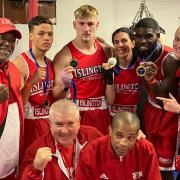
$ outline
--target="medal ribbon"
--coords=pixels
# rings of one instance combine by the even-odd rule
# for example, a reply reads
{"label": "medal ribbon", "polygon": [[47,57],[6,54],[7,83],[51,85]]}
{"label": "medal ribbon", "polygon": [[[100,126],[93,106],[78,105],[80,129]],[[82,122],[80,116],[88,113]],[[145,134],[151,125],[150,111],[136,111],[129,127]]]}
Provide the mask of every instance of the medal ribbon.
{"label": "medal ribbon", "polygon": [[[44,81],[43,79],[43,91],[44,95],[46,95],[47,89],[49,79],[49,75],[48,72],[49,74],[48,67],[48,63],[46,57],[44,57],[44,59],[46,66],[46,77]],[[29,51],[36,64],[36,67],[39,68],[40,68],[40,65],[39,65],[35,56],[32,50],[32,48],[30,48]]]}
{"label": "medal ribbon", "polygon": [[148,59],[149,61],[149,59],[156,51],[158,49],[161,47],[160,43],[157,42],[155,49],[145,58],[140,58],[141,63],[142,62],[146,62]]}
{"label": "medal ribbon", "polygon": [[71,85],[73,93],[73,102],[76,103],[77,99],[77,92],[75,82],[72,78],[71,83]]}

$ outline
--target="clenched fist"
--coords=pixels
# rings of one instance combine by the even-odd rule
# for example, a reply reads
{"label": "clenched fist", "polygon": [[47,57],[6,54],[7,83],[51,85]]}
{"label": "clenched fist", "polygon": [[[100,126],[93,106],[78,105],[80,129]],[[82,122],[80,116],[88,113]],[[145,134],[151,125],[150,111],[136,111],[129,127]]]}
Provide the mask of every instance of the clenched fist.
{"label": "clenched fist", "polygon": [[146,73],[145,77],[147,81],[152,81],[154,79],[158,72],[158,68],[157,68],[156,64],[150,61],[146,62],[144,62],[143,65],[144,65],[146,69]]}
{"label": "clenched fist", "polygon": [[35,157],[34,162],[33,164],[35,169],[43,171],[49,161],[50,162],[52,159],[52,155],[51,148],[47,147],[43,147],[38,149]]}
{"label": "clenched fist", "polygon": [[0,103],[2,103],[8,99],[9,95],[9,91],[8,86],[7,88],[4,84],[0,84]]}
{"label": "clenched fist", "polygon": [[73,74],[74,70],[72,66],[68,66],[66,67],[62,70],[61,70],[59,74],[61,83],[62,83],[63,87],[65,87],[65,88],[70,86],[71,81],[73,78]]}

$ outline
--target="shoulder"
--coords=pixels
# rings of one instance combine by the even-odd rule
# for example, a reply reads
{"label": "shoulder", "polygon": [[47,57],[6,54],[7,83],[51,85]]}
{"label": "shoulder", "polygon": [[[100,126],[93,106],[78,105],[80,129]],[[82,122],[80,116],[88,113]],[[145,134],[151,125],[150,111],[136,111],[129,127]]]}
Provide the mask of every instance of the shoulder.
{"label": "shoulder", "polygon": [[137,140],[135,144],[136,147],[139,152],[143,152],[147,154],[148,153],[152,153],[153,152],[154,154],[155,150],[154,147],[152,143],[145,139],[141,138],[142,139]]}
{"label": "shoulder", "polygon": [[10,61],[12,60],[9,60],[8,67],[9,68],[17,69],[17,68],[13,62],[15,60]]}
{"label": "shoulder", "polygon": [[86,141],[90,142],[98,138],[103,136],[102,133],[95,128],[93,127],[82,125],[81,125],[78,135],[78,140],[83,143]]}
{"label": "shoulder", "polygon": [[48,133],[43,136],[40,137],[33,142],[27,149],[25,155],[26,153],[26,155],[30,153],[30,154],[34,154],[35,155],[38,149],[42,147],[48,147],[52,148],[54,147],[51,134],[49,131]]}
{"label": "shoulder", "polygon": [[163,67],[164,71],[168,73],[168,71],[171,75],[173,72],[175,73],[177,69],[178,69],[180,65],[180,61],[176,59],[175,55],[173,53],[169,53],[164,59],[163,63]]}
{"label": "shoulder", "polygon": [[96,43],[98,43],[103,49],[105,53],[107,58],[108,58],[112,57],[114,53],[113,52],[114,50],[115,49],[103,40],[102,42],[101,37],[99,42],[99,38],[97,39],[96,39]]}
{"label": "shoulder", "polygon": [[20,76],[19,71],[16,65],[11,61],[9,61],[8,68],[10,74],[14,75],[15,72],[17,75],[19,75],[20,78]]}
{"label": "shoulder", "polygon": [[107,149],[105,150],[109,149],[107,146],[107,145],[109,141],[109,136],[107,135],[108,136],[103,136],[96,139],[89,143],[84,147],[82,151],[84,152],[88,152],[86,151],[90,152],[90,153],[95,155],[95,154],[99,155],[97,154],[103,154],[104,150]]}
{"label": "shoulder", "polygon": [[55,56],[53,62],[54,65],[57,65],[62,64],[60,65],[65,66],[69,65],[69,63],[71,59],[67,45],[63,47]]}
{"label": "shoulder", "polygon": [[28,71],[28,66],[29,66],[26,61],[22,55],[23,54],[25,54],[27,57],[26,52],[23,52],[23,53],[15,58],[12,62],[12,64],[13,62],[24,79],[25,78],[26,78]]}
{"label": "shoulder", "polygon": [[21,63],[21,64],[24,63],[24,59],[21,53],[20,55],[19,55],[13,60],[12,61],[15,65]]}
{"label": "shoulder", "polygon": [[173,48],[169,46],[165,45],[163,45],[163,48],[165,52],[173,52]]}

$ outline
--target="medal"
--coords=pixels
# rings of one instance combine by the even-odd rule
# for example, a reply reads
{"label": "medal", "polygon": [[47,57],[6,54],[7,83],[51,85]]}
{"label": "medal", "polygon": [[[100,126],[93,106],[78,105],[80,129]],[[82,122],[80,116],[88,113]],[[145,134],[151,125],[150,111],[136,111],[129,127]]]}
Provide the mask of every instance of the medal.
{"label": "medal", "polygon": [[113,67],[117,64],[117,62],[116,58],[112,57],[108,59],[108,63],[111,69]]}
{"label": "medal", "polygon": [[136,74],[141,77],[144,77],[146,73],[146,69],[145,66],[141,65],[139,65],[136,70]]}
{"label": "medal", "polygon": [[45,98],[44,105],[45,107],[49,106],[49,101],[46,99]]}
{"label": "medal", "polygon": [[[157,43],[155,48],[154,49],[146,58],[142,58],[141,62],[144,62],[142,63],[149,61],[157,50],[158,50],[158,52],[161,47],[160,43]],[[137,68],[136,71],[137,75],[141,77],[144,77],[146,74],[146,69],[144,65],[140,64]]]}
{"label": "medal", "polygon": [[75,66],[76,68],[78,64],[76,60],[74,59],[72,59],[72,61],[70,63],[71,66],[75,68]]}

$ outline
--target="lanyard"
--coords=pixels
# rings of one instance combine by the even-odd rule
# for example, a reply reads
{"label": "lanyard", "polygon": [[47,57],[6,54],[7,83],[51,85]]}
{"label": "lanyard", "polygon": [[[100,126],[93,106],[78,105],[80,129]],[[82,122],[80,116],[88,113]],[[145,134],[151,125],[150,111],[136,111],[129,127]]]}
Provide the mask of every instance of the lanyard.
{"label": "lanyard", "polygon": [[[46,57],[44,57],[44,59],[46,66],[46,77],[44,81],[43,79],[43,91],[44,95],[46,95],[47,89],[49,79],[49,75],[48,72],[49,74],[48,67],[48,63],[46,59]],[[35,56],[32,50],[32,48],[30,48],[29,51],[31,55],[35,62],[37,68],[40,68],[40,65],[39,65]]]}
{"label": "lanyard", "polygon": [[[57,147],[57,142],[55,142],[56,151],[54,155],[56,158],[57,156],[58,162],[58,164],[63,173],[65,174],[68,179],[69,180],[73,180],[74,176],[73,178],[73,171],[68,170],[65,166],[63,158]],[[82,145],[78,142],[77,137],[75,142],[74,149],[73,158],[73,162],[74,172],[77,164],[77,162],[79,155],[79,154],[82,149],[87,143],[87,141]]]}
{"label": "lanyard", "polygon": [[152,52],[145,58],[143,57],[142,59],[140,56],[140,61],[143,62],[145,62],[149,60],[156,51],[157,50],[159,50],[161,46],[160,43],[157,42],[156,46]]}
{"label": "lanyard", "polygon": [[75,81],[72,79],[71,82],[72,91],[73,95],[73,102],[76,103],[77,99],[77,93]]}

